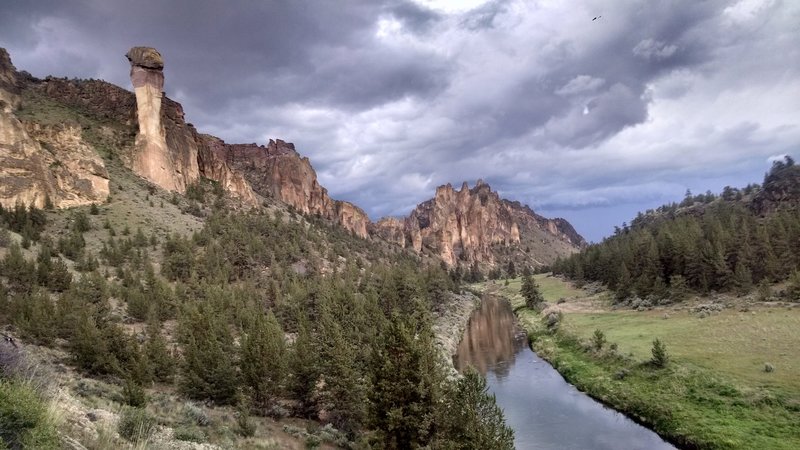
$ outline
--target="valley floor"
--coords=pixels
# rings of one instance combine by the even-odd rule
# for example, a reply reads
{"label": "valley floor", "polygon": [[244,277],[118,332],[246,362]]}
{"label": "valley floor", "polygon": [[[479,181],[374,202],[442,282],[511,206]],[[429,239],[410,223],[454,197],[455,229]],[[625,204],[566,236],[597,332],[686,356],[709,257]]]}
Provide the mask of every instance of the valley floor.
{"label": "valley floor", "polygon": [[[481,286],[509,298],[515,308],[520,322],[530,336],[532,348],[555,367],[566,379],[588,394],[644,423],[681,448],[800,448],[800,350],[797,333],[800,323],[800,308],[792,304],[760,303],[741,298],[718,295],[713,298],[694,298],[675,305],[645,309],[641,311],[613,309],[607,293],[584,291],[556,277],[537,275],[536,280],[547,302],[564,314],[557,330],[547,330],[539,313],[526,308],[520,293],[520,280],[490,282]],[[652,341],[657,338],[665,343],[671,360],[665,369],[657,369],[650,364]],[[594,349],[590,343],[596,329],[602,331],[607,341],[601,350]],[[767,363],[775,370],[766,372]]]}

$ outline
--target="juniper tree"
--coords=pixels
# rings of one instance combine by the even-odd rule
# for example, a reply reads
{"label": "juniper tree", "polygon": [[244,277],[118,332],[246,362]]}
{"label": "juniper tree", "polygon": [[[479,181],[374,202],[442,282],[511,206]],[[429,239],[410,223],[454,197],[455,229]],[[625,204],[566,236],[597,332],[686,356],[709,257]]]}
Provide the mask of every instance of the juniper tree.
{"label": "juniper tree", "polygon": [[525,275],[522,280],[521,293],[525,301],[527,307],[532,309],[537,308],[540,304],[544,302],[544,299],[538,288],[538,286],[532,276],[528,275]]}
{"label": "juniper tree", "polygon": [[263,411],[271,406],[282,390],[287,368],[287,357],[285,348],[283,332],[272,312],[265,314],[261,312],[255,312],[251,320],[243,331],[240,343],[240,367],[243,383],[248,389],[252,397],[254,407]]}
{"label": "juniper tree", "polygon": [[514,431],[505,424],[502,410],[496,403],[495,395],[488,393],[488,388],[485,380],[475,369],[469,368],[457,382],[442,412],[441,419],[441,430],[438,445],[443,448],[514,450]]}

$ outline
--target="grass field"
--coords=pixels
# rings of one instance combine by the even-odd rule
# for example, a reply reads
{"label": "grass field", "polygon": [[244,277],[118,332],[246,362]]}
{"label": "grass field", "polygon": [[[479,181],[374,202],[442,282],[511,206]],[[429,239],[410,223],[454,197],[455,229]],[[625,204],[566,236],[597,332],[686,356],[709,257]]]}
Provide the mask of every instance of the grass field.
{"label": "grass field", "polygon": [[[632,353],[638,359],[649,358],[652,340],[657,337],[666,344],[670,354],[676,363],[687,363],[729,375],[742,382],[783,389],[800,394],[800,308],[760,308],[752,312],[740,312],[729,309],[702,319],[685,311],[670,314],[668,319],[663,318],[664,311],[626,311],[595,314],[572,313],[566,315],[565,324],[567,330],[588,340],[596,328],[604,332],[609,342],[616,342],[623,353]],[[770,373],[764,372],[765,362],[775,366],[775,371]]]}
{"label": "grass field", "polygon": [[[606,294],[590,295],[557,278],[537,275],[536,280],[547,302],[554,303],[563,298],[564,317],[557,333],[546,330],[537,313],[524,307],[524,301],[519,294],[520,280],[483,285],[485,289],[496,292],[510,299],[517,311],[520,324],[528,331],[535,351],[550,362],[569,381],[588,394],[638,419],[681,447],[691,448],[800,449],[800,309],[758,305],[746,313],[729,307],[704,319],[692,314],[683,306],[646,311],[610,310]],[[652,342],[657,337],[666,344],[672,362],[665,368],[659,369],[649,364]],[[588,342],[595,329],[603,330],[608,341],[604,349],[598,351],[590,349]],[[763,371],[766,361],[774,365],[776,371],[769,373]],[[610,343],[617,343],[617,351],[609,350]]]}

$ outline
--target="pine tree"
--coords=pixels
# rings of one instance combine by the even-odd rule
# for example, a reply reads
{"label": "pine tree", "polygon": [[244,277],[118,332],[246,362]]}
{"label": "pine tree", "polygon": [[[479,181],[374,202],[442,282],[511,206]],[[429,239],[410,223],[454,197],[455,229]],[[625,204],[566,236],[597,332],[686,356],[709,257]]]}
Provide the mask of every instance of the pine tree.
{"label": "pine tree", "polygon": [[161,325],[158,320],[155,312],[151,311],[147,323],[147,339],[144,344],[143,352],[147,360],[149,370],[153,379],[162,382],[171,382],[175,372],[175,359],[168,350],[166,341],[161,333]]}
{"label": "pine tree", "polygon": [[290,366],[291,377],[289,385],[293,398],[299,402],[299,414],[305,417],[312,417],[317,411],[317,401],[315,393],[320,374],[319,356],[312,340],[308,323],[302,320],[298,327],[298,335],[291,349]]}
{"label": "pine tree", "polygon": [[753,283],[752,276],[749,269],[742,262],[738,262],[735,269],[733,279],[733,283],[736,290],[741,296],[748,293],[753,289]]}
{"label": "pine tree", "polygon": [[669,356],[667,352],[666,347],[658,338],[653,341],[653,346],[651,351],[652,355],[651,363],[656,367],[661,368],[666,367],[669,361]]}
{"label": "pine tree", "polygon": [[358,371],[357,350],[347,339],[344,331],[340,325],[332,321],[330,317],[323,316],[319,339],[327,343],[323,361],[324,371],[323,375],[324,385],[322,389],[320,402],[328,414],[328,419],[336,428],[346,432],[352,437],[364,424],[367,412],[367,383],[365,377]]}
{"label": "pine tree", "polygon": [[540,292],[536,283],[532,276],[524,276],[522,280],[521,293],[526,303],[526,307],[533,309],[537,308],[544,302],[544,298]]}
{"label": "pine tree", "polygon": [[[434,437],[436,413],[442,400],[442,386],[444,375],[435,352],[429,331],[424,331],[425,325],[419,324],[407,323],[396,315],[393,316],[374,353],[373,380],[373,388],[370,392],[372,428],[377,430],[383,441],[383,448],[396,449],[417,448],[427,446]],[[421,329],[416,335],[412,329]]]}

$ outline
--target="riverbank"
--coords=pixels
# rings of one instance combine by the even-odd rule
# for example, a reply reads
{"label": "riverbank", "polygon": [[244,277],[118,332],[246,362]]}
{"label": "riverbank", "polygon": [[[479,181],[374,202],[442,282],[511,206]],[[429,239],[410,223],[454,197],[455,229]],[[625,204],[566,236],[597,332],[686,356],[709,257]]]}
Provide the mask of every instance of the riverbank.
{"label": "riverbank", "polygon": [[[538,280],[547,301],[555,304],[559,299],[575,297],[577,302],[563,301],[564,318],[561,326],[550,329],[544,324],[539,313],[526,308],[518,290],[519,284],[485,286],[490,290],[509,299],[512,303],[520,324],[528,334],[532,349],[545,359],[568,381],[587,394],[649,427],[680,448],[736,449],[741,448],[787,449],[800,448],[800,400],[797,393],[785,387],[743,382],[714,368],[702,367],[678,358],[663,368],[656,368],[641,354],[623,353],[628,350],[610,341],[599,350],[594,349],[587,338],[594,331],[585,326],[579,330],[566,326],[575,303],[582,302],[597,310],[603,302],[560,281],[545,280],[540,276]],[[631,325],[606,321],[607,331]],[[635,340],[650,343],[654,336],[641,332]],[[677,342],[667,341],[667,348],[675,347]]]}
{"label": "riverbank", "polygon": [[449,296],[447,303],[435,317],[433,327],[436,346],[451,376],[458,378],[459,374],[453,364],[453,357],[456,353],[460,342],[469,322],[470,317],[473,311],[480,306],[481,302],[480,298],[466,290],[460,294],[453,294]]}

